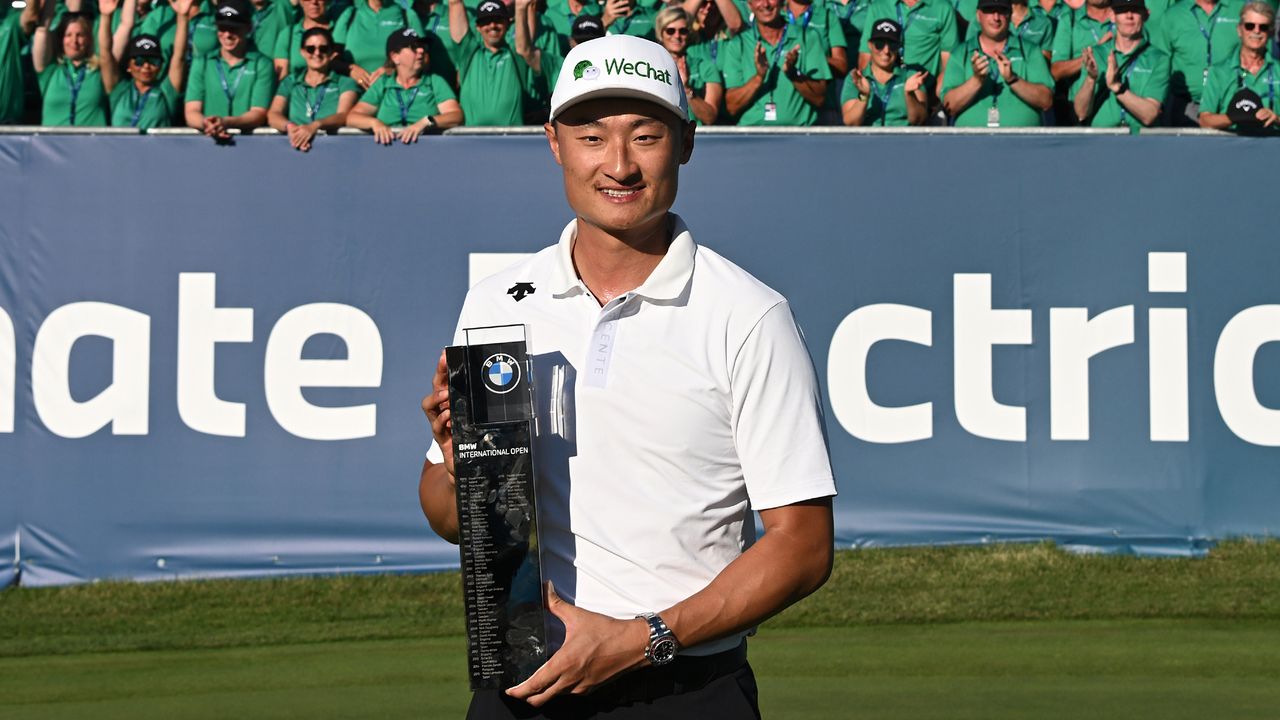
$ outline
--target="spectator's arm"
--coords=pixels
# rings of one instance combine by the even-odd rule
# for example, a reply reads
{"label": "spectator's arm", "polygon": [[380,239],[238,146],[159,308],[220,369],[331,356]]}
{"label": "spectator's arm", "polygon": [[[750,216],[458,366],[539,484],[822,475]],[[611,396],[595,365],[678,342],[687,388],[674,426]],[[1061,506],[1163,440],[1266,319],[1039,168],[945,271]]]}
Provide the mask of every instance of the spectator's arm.
{"label": "spectator's arm", "polygon": [[[783,66],[783,73],[793,85],[803,98],[817,109],[821,108],[825,101],[825,95],[827,83],[826,79],[810,77],[800,69],[800,58],[801,46],[797,45],[784,57]],[[826,59],[818,49],[819,64],[824,64]],[[826,68],[822,68],[822,74],[826,74]]]}
{"label": "spectator's arm", "polygon": [[41,0],[28,0],[27,4],[20,15],[19,22],[20,27],[24,35],[31,35],[35,30],[40,21],[40,17],[42,9],[42,4]]}
{"label": "spectator's arm", "polygon": [[752,104],[760,92],[769,68],[766,62],[763,48],[757,43],[754,50],[754,65],[755,73],[747,78],[742,85],[728,88],[725,98],[725,103],[728,113],[733,116],[739,116],[746,108]]}
{"label": "spectator's arm", "polygon": [[[67,12],[79,13],[83,11],[83,0],[65,0],[64,4]],[[56,1],[55,3],[50,3],[50,5],[56,5]]]}
{"label": "spectator's arm", "polygon": [[448,11],[449,31],[450,37],[455,44],[461,43],[469,31],[469,23],[465,7],[462,0],[448,0]]}
{"label": "spectator's arm", "polygon": [[843,47],[832,47],[827,57],[828,64],[833,78],[841,78],[849,71],[847,49]]}
{"label": "spectator's arm", "polygon": [[927,121],[927,99],[923,85],[927,78],[927,74],[920,71],[918,85],[912,90],[913,81],[909,79],[904,89],[904,93],[908,124],[912,126],[921,126]]}
{"label": "spectator's arm", "polygon": [[1057,82],[1074,77],[1081,72],[1082,60],[1082,56],[1067,60],[1053,62],[1051,68],[1053,79]]}
{"label": "spectator's arm", "polygon": [[349,113],[356,103],[359,95],[357,91],[349,90],[340,94],[338,103],[335,113],[320,119],[315,122],[317,130],[332,132],[346,126]]}
{"label": "spectator's arm", "polygon": [[534,0],[515,0],[515,51],[536,75],[541,73],[541,51],[531,42],[529,15],[534,12]]}
{"label": "spectator's arm", "polygon": [[464,114],[459,102],[455,99],[450,99],[439,102],[437,107],[439,112],[434,118],[436,127],[442,130],[449,129],[461,125],[464,120]]}
{"label": "spectator's arm", "polygon": [[726,27],[731,35],[736,35],[744,29],[746,23],[737,6],[732,0],[714,0],[719,10]]}
{"label": "spectator's arm", "polygon": [[1078,89],[1072,99],[1073,109],[1081,125],[1088,125],[1094,112],[1094,103],[1097,85],[1096,79],[1086,73],[1078,85]]}
{"label": "spectator's arm", "polygon": [[252,107],[246,112],[237,116],[229,116],[222,118],[222,126],[229,129],[237,128],[243,131],[265,126],[267,123],[267,109],[264,107]]}
{"label": "spectator's arm", "polygon": [[1049,110],[1053,103],[1053,90],[1049,87],[1023,78],[1017,77],[1015,82],[1008,86],[1019,98],[1032,107],[1042,112]]}
{"label": "spectator's arm", "polygon": [[120,74],[118,62],[112,48],[113,44],[111,25],[111,20],[119,5],[120,0],[99,0],[98,4],[100,16],[98,26],[98,35],[97,39],[99,68],[105,92],[109,95],[119,81]]}
{"label": "spectator's arm", "polygon": [[269,126],[278,131],[283,133],[287,132],[290,122],[285,113],[288,109],[289,99],[287,96],[278,94],[273,98],[267,114],[267,122]]}
{"label": "spectator's arm", "polygon": [[[949,116],[956,117],[973,104],[974,100],[981,91],[986,81],[990,61],[975,51],[970,59],[970,64],[974,66],[974,71],[967,76],[964,81],[947,91],[942,98],[943,107]],[[953,73],[958,75],[961,68],[952,68]]]}
{"label": "spectator's arm", "polygon": [[123,0],[119,8],[120,20],[116,29],[112,36],[111,51],[117,62],[123,60],[136,20],[136,0]]}
{"label": "spectator's arm", "polygon": [[861,126],[864,119],[867,107],[867,100],[856,97],[845,101],[842,105],[842,119],[845,126]]}
{"label": "spectator's arm", "polygon": [[1125,86],[1120,93],[1115,93],[1116,99],[1125,109],[1145,126],[1151,126],[1159,116],[1161,107],[1160,101],[1138,95]]}
{"label": "spectator's arm", "polygon": [[34,71],[39,75],[52,61],[52,51],[47,24],[42,24],[34,30],[31,49],[31,55]]}
{"label": "spectator's arm", "polygon": [[176,23],[172,55],[170,59],[169,72],[169,79],[171,84],[178,93],[182,93],[186,82],[186,48],[189,36],[190,20],[194,12],[198,10],[198,5],[192,0],[173,0],[172,5],[176,15],[175,19]]}
{"label": "spectator's arm", "polygon": [[199,130],[203,132],[205,128],[205,116],[203,112],[203,99],[199,100],[188,100],[184,105],[184,118],[188,127]]}
{"label": "spectator's arm", "polygon": [[946,70],[951,54],[948,50],[940,53],[940,62],[935,89],[935,93],[938,97],[942,97],[943,87],[943,79],[945,78]]}
{"label": "spectator's arm", "polygon": [[1229,130],[1233,124],[1228,115],[1219,113],[1207,112],[1200,112],[1198,116],[1199,124],[1203,128],[1222,130]]}
{"label": "spectator's arm", "polygon": [[697,119],[705,125],[714,125],[718,116],[718,110],[724,93],[723,86],[719,83],[708,82],[704,87],[704,97],[700,98],[690,95],[689,98],[690,108]]}

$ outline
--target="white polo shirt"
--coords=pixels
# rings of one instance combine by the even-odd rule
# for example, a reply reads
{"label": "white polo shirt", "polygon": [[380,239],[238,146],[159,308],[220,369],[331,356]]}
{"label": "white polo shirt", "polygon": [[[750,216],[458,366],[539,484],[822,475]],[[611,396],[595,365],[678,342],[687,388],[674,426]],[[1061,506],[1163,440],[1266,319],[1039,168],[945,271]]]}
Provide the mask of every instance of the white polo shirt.
{"label": "white polo shirt", "polygon": [[[526,324],[532,363],[538,428],[534,449],[542,572],[563,597],[578,606],[619,619],[665,609],[702,589],[756,538],[752,512],[836,494],[826,445],[819,388],[809,355],[785,298],[715,252],[696,245],[682,220],[675,218],[675,237],[665,256],[642,286],[601,306],[574,272],[571,256],[577,221],[566,226],[559,243],[477,284],[467,295],[454,342],[463,343],[462,329],[505,324]],[[730,637],[683,652],[708,654],[735,647],[741,637]],[[533,285],[533,294],[511,292],[519,282]]]}

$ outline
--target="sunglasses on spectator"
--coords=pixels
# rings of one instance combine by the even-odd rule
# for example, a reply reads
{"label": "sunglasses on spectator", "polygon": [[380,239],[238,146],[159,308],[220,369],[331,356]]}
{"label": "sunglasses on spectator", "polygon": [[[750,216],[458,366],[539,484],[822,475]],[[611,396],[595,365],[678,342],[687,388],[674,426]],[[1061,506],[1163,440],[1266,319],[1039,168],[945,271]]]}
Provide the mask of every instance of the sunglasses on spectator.
{"label": "sunglasses on spectator", "polygon": [[160,58],[149,56],[136,56],[131,59],[137,65],[149,65],[157,67],[160,66],[161,62]]}
{"label": "sunglasses on spectator", "polygon": [[1271,23],[1262,23],[1242,22],[1241,24],[1245,29],[1246,31],[1253,32],[1269,33],[1271,29]]}
{"label": "sunglasses on spectator", "polygon": [[314,54],[318,53],[325,54],[329,53],[333,48],[333,46],[328,44],[323,44],[319,45],[304,45],[301,47],[302,51],[308,54]]}
{"label": "sunglasses on spectator", "polygon": [[872,40],[872,46],[878,51],[882,51],[887,48],[896,52],[898,48],[896,45],[886,40]]}
{"label": "sunglasses on spectator", "polygon": [[663,31],[666,36],[687,36],[689,32],[688,28],[680,28],[667,27]]}
{"label": "sunglasses on spectator", "polygon": [[483,20],[477,20],[476,25],[478,27],[483,27],[494,24],[500,24],[504,22],[504,20],[499,18],[493,17],[482,19]]}

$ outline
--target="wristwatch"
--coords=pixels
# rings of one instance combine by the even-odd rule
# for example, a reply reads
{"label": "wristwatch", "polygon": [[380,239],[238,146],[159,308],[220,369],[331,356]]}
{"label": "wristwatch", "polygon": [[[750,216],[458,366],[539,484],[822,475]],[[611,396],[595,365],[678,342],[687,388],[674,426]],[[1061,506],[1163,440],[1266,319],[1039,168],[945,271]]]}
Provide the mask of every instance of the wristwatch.
{"label": "wristwatch", "polygon": [[654,666],[666,665],[674,660],[679,650],[679,643],[671,631],[657,614],[653,612],[635,616],[645,620],[649,626],[649,642],[645,652],[646,659]]}
{"label": "wristwatch", "polygon": [[438,126],[433,116],[428,115],[426,119],[427,121],[427,129],[434,129]]}

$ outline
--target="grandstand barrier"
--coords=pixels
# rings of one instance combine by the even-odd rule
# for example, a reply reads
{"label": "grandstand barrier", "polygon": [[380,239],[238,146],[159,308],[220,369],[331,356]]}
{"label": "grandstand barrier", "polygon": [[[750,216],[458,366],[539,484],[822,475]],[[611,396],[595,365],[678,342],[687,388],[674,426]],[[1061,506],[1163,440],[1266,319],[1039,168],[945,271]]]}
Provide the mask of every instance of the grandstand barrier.
{"label": "grandstand barrier", "polygon": [[[409,572],[457,567],[457,549],[433,537],[417,506],[416,481],[431,436],[418,406],[472,276],[553,242],[568,219],[559,173],[536,128],[429,136],[413,147],[380,148],[362,137],[324,137],[304,156],[277,137],[248,135],[227,148],[186,133],[154,138],[108,134],[0,134],[0,584],[56,585],[106,578],[158,579],[330,572]],[[676,204],[698,238],[787,295],[804,331],[826,394],[828,435],[838,479],[837,536],[840,547],[1053,539],[1081,551],[1189,554],[1228,536],[1272,534],[1280,524],[1280,247],[1272,228],[1270,190],[1280,144],[1250,138],[1095,133],[827,132],[714,131],[702,133]]]}

